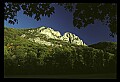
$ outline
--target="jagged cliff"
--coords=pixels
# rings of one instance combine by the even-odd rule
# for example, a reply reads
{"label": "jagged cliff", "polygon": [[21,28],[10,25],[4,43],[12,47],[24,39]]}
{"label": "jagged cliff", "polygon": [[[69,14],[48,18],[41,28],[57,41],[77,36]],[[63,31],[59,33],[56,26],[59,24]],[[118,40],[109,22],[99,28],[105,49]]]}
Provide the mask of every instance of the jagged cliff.
{"label": "jagged cliff", "polygon": [[[33,34],[31,35],[35,37],[30,37],[27,39],[33,42],[39,43],[40,44],[44,44],[50,46],[51,45],[55,45],[49,41],[46,41],[49,39],[60,40],[64,42],[67,42],[71,44],[81,45],[88,46],[81,40],[80,39],[80,38],[74,34],[73,34],[69,32],[67,32],[62,36],[59,31],[54,31],[53,29],[44,27],[44,26],[41,27],[33,29],[29,29],[28,31],[28,35],[31,34]],[[27,35],[25,34],[23,34],[20,36],[25,38]],[[44,38],[41,38],[43,37],[44,35]],[[42,34],[42,37],[41,36]]]}

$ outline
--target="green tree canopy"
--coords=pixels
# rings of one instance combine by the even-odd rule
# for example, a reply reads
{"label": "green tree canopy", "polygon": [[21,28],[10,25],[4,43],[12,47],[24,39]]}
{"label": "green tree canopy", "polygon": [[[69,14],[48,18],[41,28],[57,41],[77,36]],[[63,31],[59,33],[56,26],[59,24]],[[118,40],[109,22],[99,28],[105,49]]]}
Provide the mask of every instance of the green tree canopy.
{"label": "green tree canopy", "polygon": [[[108,28],[109,26],[111,32],[110,36],[118,35],[117,34],[117,4],[115,3],[56,3],[57,5],[64,6],[65,9],[71,12],[72,12],[75,7],[75,10],[73,14],[73,25],[78,28],[85,27],[89,24],[94,23],[95,20],[98,20],[102,22],[107,25],[108,25]],[[4,13],[4,20],[8,21],[8,23],[13,24],[18,23],[18,19],[14,17],[18,16],[17,15],[17,12],[21,10],[21,9],[23,10],[23,14],[28,15],[26,16],[33,17],[34,15],[34,19],[38,21],[41,20],[41,16],[46,16],[50,17],[54,13],[55,8],[51,5],[53,3],[5,3],[4,10],[5,10]]]}

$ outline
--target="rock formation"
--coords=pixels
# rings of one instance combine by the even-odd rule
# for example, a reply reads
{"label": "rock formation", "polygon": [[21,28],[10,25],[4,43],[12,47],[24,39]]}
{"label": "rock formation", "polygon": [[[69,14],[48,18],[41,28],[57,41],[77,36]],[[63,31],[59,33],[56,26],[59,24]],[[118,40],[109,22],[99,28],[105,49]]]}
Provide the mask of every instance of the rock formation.
{"label": "rock formation", "polygon": [[86,45],[83,41],[79,39],[79,37],[74,34],[70,33],[71,32],[66,32],[60,39],[64,41],[78,45]]}
{"label": "rock formation", "polygon": [[[79,39],[79,37],[74,34],[73,34],[69,32],[66,32],[62,37],[59,31],[54,31],[53,29],[44,27],[43,25],[42,27],[34,29],[28,30],[28,33],[32,33],[31,34],[35,33],[34,37],[35,36],[39,36],[34,38],[31,38],[27,39],[33,42],[36,42],[40,44],[50,45],[48,46],[53,45],[55,45],[51,43],[51,42],[43,40],[43,39],[41,39],[40,35],[44,35],[46,37],[44,39],[51,39],[49,38],[56,40],[60,40],[64,42],[68,42],[72,44],[81,45],[87,46],[83,41]],[[22,35],[20,36],[22,37],[26,37],[26,35],[24,34]]]}

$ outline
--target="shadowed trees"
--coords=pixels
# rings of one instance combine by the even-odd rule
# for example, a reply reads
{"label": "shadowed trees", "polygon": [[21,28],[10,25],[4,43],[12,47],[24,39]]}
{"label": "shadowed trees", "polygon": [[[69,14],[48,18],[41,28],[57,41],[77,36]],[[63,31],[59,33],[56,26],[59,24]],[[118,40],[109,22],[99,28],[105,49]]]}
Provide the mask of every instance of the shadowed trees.
{"label": "shadowed trees", "polygon": [[[74,13],[73,14],[73,25],[78,28],[85,27],[89,24],[95,23],[93,22],[96,20],[98,20],[102,22],[107,25],[108,25],[108,28],[109,26],[111,32],[110,36],[115,37],[113,36],[117,34],[117,4],[115,3],[53,3],[61,6],[64,6],[65,10],[69,10],[67,11],[71,12],[75,9]],[[46,16],[50,17],[54,13],[55,8],[52,3],[5,3],[4,10],[4,20],[8,21],[8,23],[13,24],[18,23],[18,19],[16,18],[18,11],[23,10],[23,14],[24,14],[30,17],[34,17],[34,19],[38,21],[41,20],[41,16]]]}
{"label": "shadowed trees", "polygon": [[73,15],[73,25],[79,28],[84,27],[85,27],[89,24],[94,23],[94,20],[98,20],[109,26],[110,30],[112,33],[109,35],[114,36],[116,33],[117,35],[117,4],[113,3],[87,3],[83,4],[79,3],[76,5],[75,11]]}

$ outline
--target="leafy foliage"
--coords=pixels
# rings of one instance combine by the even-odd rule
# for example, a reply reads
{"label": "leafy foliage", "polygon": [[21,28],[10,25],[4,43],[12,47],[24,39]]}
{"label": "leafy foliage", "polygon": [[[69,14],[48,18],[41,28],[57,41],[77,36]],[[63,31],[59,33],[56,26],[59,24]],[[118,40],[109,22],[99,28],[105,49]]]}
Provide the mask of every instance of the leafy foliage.
{"label": "leafy foliage", "polygon": [[117,34],[117,4],[113,3],[84,3],[86,4],[82,3],[78,3],[76,6],[75,13],[74,11],[73,17],[74,15],[73,22],[74,26],[79,27],[77,28],[85,27],[89,24],[94,23],[94,20],[99,20],[105,24],[109,26],[110,30],[112,33],[112,35]]}
{"label": "leafy foliage", "polygon": [[50,3],[5,3],[4,10],[5,8],[4,17],[5,20],[10,19],[7,21],[11,24],[14,24],[16,21],[18,24],[18,20],[14,17],[17,16],[17,12],[21,10],[22,9],[23,10],[23,14],[28,15],[26,16],[33,17],[31,16],[35,15],[34,18],[34,19],[38,21],[39,20],[41,20],[41,15],[44,16],[48,15],[46,16],[50,17],[50,15],[54,13],[54,7],[50,7]]}
{"label": "leafy foliage", "polygon": [[[117,4],[115,3],[56,3],[56,4],[64,7],[64,8],[70,12],[72,12],[75,8],[75,10],[73,14],[73,25],[78,28],[85,27],[89,24],[94,23],[94,20],[98,20],[109,26],[111,32],[110,36],[113,36],[117,34]],[[14,17],[18,16],[17,15],[17,12],[21,10],[23,10],[23,14],[28,15],[26,16],[33,17],[34,15],[34,19],[38,21],[41,20],[41,16],[46,16],[50,17],[54,12],[55,14],[54,10],[55,10],[54,6],[50,5],[53,3],[5,3],[4,10],[5,10],[4,13],[4,20],[8,20],[8,23],[13,24],[18,23],[18,19]]]}

